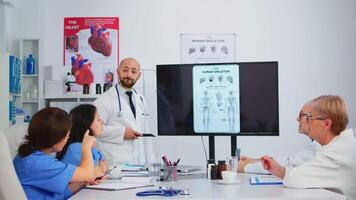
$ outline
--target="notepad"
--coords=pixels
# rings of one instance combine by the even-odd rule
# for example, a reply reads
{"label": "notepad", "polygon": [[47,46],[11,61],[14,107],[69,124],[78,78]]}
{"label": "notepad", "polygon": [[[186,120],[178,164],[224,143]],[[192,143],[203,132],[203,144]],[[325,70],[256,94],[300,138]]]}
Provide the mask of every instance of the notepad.
{"label": "notepad", "polygon": [[281,185],[283,184],[283,180],[282,179],[277,177],[273,175],[262,175],[260,176],[251,176],[250,179],[250,184],[253,185]]}
{"label": "notepad", "polygon": [[105,180],[105,181],[97,185],[89,185],[85,187],[88,189],[104,190],[109,191],[124,190],[131,189],[154,186],[154,184],[148,183],[130,183],[124,182],[120,180]]}

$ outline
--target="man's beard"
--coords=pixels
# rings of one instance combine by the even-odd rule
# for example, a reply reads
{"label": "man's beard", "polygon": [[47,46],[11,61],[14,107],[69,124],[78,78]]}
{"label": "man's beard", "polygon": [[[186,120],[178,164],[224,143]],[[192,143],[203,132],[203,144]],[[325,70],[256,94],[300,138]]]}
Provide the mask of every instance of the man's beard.
{"label": "man's beard", "polygon": [[120,79],[120,81],[121,85],[125,87],[126,88],[131,88],[135,85],[136,81],[132,79],[128,78],[124,78]]}

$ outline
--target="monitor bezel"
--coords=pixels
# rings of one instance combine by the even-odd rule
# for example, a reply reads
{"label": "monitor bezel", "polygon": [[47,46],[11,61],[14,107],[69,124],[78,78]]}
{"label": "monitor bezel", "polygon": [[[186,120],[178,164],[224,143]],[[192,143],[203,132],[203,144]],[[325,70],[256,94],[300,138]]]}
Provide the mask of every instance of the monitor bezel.
{"label": "monitor bezel", "polygon": [[[278,127],[278,131],[274,132],[250,132],[228,133],[224,133],[220,132],[216,133],[195,133],[195,132],[180,134],[182,133],[176,134],[165,134],[159,133],[158,126],[159,122],[158,113],[158,109],[156,110],[157,112],[157,135],[160,136],[279,136],[280,132],[280,128],[279,123],[280,119],[279,114],[279,78],[278,61],[259,61],[255,62],[235,62],[213,63],[195,63],[173,64],[157,64],[156,67],[156,78],[158,79],[157,74],[157,69],[160,65],[160,67],[167,66],[182,66],[203,65],[216,65],[243,64],[253,64],[257,63],[261,64],[266,63],[272,63],[276,64],[276,70],[277,84],[276,86],[278,99],[277,97],[277,107]],[[158,80],[156,82],[156,89],[158,89]],[[158,107],[158,100],[157,102],[157,109]],[[158,95],[156,91],[156,98],[157,96]]]}

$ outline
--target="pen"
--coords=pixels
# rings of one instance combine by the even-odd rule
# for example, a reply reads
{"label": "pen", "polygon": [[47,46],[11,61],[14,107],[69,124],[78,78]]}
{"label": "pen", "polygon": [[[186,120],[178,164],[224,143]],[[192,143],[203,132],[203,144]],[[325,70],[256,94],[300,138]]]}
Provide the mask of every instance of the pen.
{"label": "pen", "polygon": [[96,178],[95,181],[100,180],[105,176],[110,173],[113,169],[117,168],[117,166],[114,166],[114,167],[108,170],[104,173],[105,174],[101,176]]}
{"label": "pen", "polygon": [[262,157],[261,160],[261,161],[263,164],[264,165],[268,168],[266,169],[270,169],[271,165],[270,167],[270,162],[266,159]]}
{"label": "pen", "polygon": [[180,157],[175,163],[174,161],[174,166],[177,166],[180,160]]}
{"label": "pen", "polygon": [[168,160],[166,156],[162,156],[162,158],[166,166],[169,166],[169,164]]}

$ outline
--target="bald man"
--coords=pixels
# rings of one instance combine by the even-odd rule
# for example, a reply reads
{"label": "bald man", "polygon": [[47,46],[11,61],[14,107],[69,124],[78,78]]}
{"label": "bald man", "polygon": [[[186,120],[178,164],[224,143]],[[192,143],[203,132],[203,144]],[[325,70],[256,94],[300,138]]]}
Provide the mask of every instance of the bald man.
{"label": "bald man", "polygon": [[135,84],[141,75],[140,66],[139,62],[133,58],[126,58],[121,61],[117,71],[119,82],[112,87],[98,98],[94,103],[104,123],[104,132],[98,139],[97,144],[99,148],[109,162],[110,165],[116,165],[122,163],[141,165],[148,164],[154,157],[154,153],[151,139],[147,138],[141,137],[143,133],[149,133],[148,120],[149,115],[144,97],[136,90],[134,88]]}

